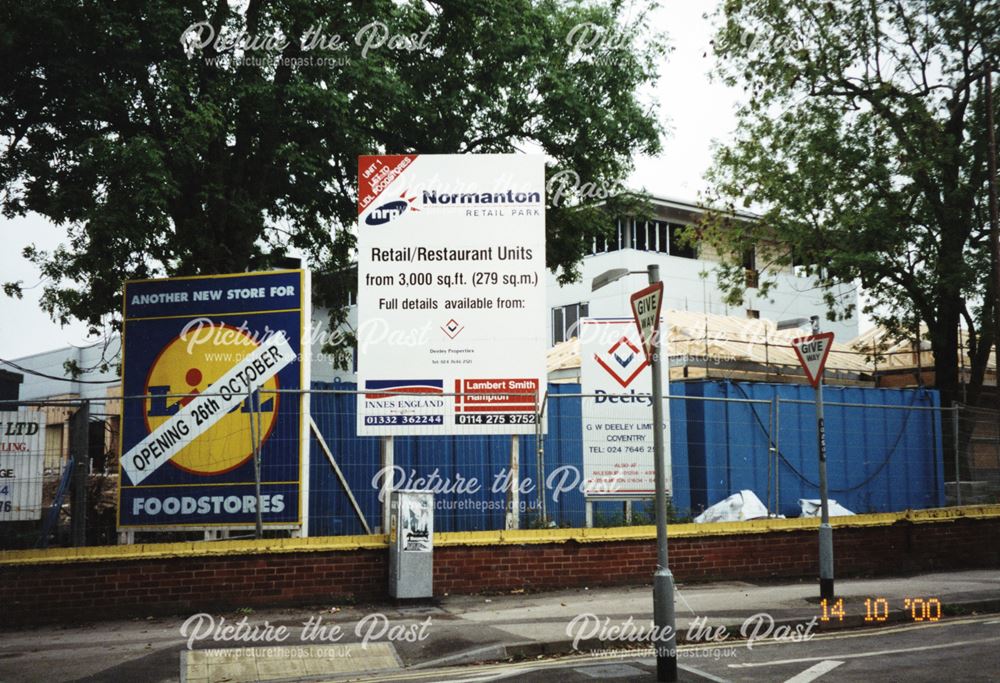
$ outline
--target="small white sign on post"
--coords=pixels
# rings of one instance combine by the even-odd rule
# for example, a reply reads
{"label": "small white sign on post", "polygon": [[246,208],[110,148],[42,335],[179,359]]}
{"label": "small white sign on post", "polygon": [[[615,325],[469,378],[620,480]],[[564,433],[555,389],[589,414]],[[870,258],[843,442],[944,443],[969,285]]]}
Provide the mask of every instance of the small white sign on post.
{"label": "small white sign on post", "polygon": [[401,552],[430,552],[433,547],[433,498],[432,493],[407,491],[401,492],[399,510],[399,525],[401,537],[400,548]]}
{"label": "small white sign on post", "polygon": [[[633,319],[624,318],[586,319],[580,320],[581,391],[587,397],[582,404],[583,484],[585,498],[651,498],[655,493],[655,476],[653,450],[654,428],[648,412],[652,404],[652,379],[649,361],[643,355],[639,336]],[[667,466],[667,486],[670,491],[670,470]],[[669,386],[664,381],[663,394],[669,394]]]}
{"label": "small white sign on post", "polygon": [[633,294],[630,299],[632,309],[636,324],[638,328],[643,349],[648,361],[651,357],[654,337],[659,332],[660,312],[662,304],[663,282],[656,282]]}
{"label": "small white sign on post", "polygon": [[834,335],[830,332],[793,339],[793,347],[808,378],[813,387],[817,386],[821,380],[826,362],[833,343]]}
{"label": "small white sign on post", "polygon": [[42,515],[42,496],[45,422],[42,413],[23,411],[0,412],[0,522],[32,520],[40,519]]}

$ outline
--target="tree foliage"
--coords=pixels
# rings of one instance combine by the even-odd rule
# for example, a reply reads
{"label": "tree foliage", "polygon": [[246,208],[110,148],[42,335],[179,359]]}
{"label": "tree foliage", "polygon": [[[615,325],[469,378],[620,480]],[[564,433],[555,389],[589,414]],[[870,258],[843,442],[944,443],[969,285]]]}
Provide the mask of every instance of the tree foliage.
{"label": "tree foliage", "polygon": [[711,200],[726,206],[764,207],[762,219],[753,225],[717,222],[711,236],[729,256],[725,285],[737,295],[743,286],[737,258],[742,247],[755,242],[788,245],[767,254],[772,266],[803,264],[825,289],[831,317],[852,313],[849,305],[833,296],[833,284],[860,282],[873,301],[866,311],[890,330],[912,336],[920,320],[927,325],[934,355],[937,385],[951,398],[958,387],[958,333],[960,321],[968,328],[975,386],[980,384],[991,342],[996,294],[991,284],[987,190],[987,147],[983,79],[985,61],[1000,62],[1000,4],[970,0],[820,1],[727,0],[721,9],[715,48],[723,81],[744,88],[747,103],[739,109],[737,134],[718,149],[710,176]]}
{"label": "tree foliage", "polygon": [[[67,229],[68,243],[50,253],[25,250],[47,280],[42,304],[57,320],[82,319],[94,330],[116,324],[123,279],[228,272],[271,267],[291,252],[304,253],[315,271],[314,286],[320,301],[340,313],[353,286],[357,156],[374,153],[499,153],[536,150],[549,156],[549,174],[570,168],[584,181],[606,188],[623,180],[636,153],[656,153],[661,129],[652,107],[639,93],[652,82],[664,47],[634,3],[563,0],[439,0],[320,2],[313,0],[182,2],[175,0],[41,0],[31,3],[4,2],[0,15],[0,133],[4,136],[0,169],[3,210],[9,217],[35,211]],[[548,209],[549,265],[572,279],[584,245],[609,224],[596,209],[566,202]]]}

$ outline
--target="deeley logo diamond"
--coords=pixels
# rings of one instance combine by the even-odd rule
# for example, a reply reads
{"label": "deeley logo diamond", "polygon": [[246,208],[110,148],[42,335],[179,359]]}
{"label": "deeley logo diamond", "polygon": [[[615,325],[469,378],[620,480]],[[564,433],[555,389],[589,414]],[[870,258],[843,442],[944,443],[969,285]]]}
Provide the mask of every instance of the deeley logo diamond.
{"label": "deeley logo diamond", "polygon": [[648,364],[648,360],[640,356],[641,350],[630,342],[624,335],[602,355],[595,354],[595,361],[616,380],[623,388],[627,388]]}
{"label": "deeley logo diamond", "polygon": [[441,327],[442,331],[451,339],[455,339],[464,328],[462,325],[453,319],[451,319]]}

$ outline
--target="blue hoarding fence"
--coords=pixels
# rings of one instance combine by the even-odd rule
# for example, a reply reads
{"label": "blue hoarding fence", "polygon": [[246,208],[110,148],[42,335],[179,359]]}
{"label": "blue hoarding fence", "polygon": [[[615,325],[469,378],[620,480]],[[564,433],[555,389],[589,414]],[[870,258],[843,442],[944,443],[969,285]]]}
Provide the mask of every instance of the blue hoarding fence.
{"label": "blue hoarding fence", "polygon": [[[829,487],[829,496],[845,507],[859,513],[936,507],[944,504],[942,412],[937,391],[924,389],[904,390],[829,386],[824,388]],[[798,499],[818,499],[818,456],[813,388],[802,385],[726,382],[695,382],[672,385],[683,395],[766,400],[773,403],[770,429],[768,416],[757,403],[747,407],[706,405],[704,418],[693,422],[696,429],[708,430],[710,424],[724,421],[731,427],[733,420],[717,413],[724,410],[749,413],[750,430],[771,442],[771,467],[761,467],[758,439],[749,437],[717,439],[716,448],[701,454],[697,436],[687,441],[691,470],[704,472],[704,482],[691,487],[691,508],[709,505],[738,490],[749,489],[758,492],[771,490],[771,510],[790,517],[799,514]],[[771,487],[766,478],[771,473]]]}
{"label": "blue hoarding fence", "polygon": [[[116,491],[121,431],[148,429],[146,422],[157,401],[174,402],[212,394],[151,394],[91,401],[92,508],[88,513],[88,543],[107,543],[120,528],[125,542],[203,537],[219,538],[229,534],[252,535],[258,509],[267,535],[290,533],[272,522],[309,517],[312,536],[375,533],[382,525],[385,487],[434,490],[436,526],[441,531],[488,530],[545,525],[573,527],[652,523],[651,494],[632,494],[627,504],[617,489],[604,499],[583,494],[588,468],[593,469],[593,444],[585,437],[587,423],[597,417],[616,428],[608,442],[618,444],[613,464],[627,467],[639,461],[635,433],[650,422],[649,398],[633,394],[583,396],[577,384],[552,385],[538,408],[545,425],[544,437],[517,436],[518,471],[511,472],[513,436],[466,434],[392,437],[392,470],[383,468],[383,437],[357,437],[357,389],[351,384],[314,385],[308,393],[294,389],[262,390],[233,407],[232,420],[207,438],[221,457],[240,456],[235,470],[200,475],[201,481],[188,481],[183,462],[167,462],[156,474],[161,485]],[[799,500],[819,498],[813,388],[807,386],[706,381],[672,382],[669,396],[672,520],[684,521],[738,491],[752,490],[771,514],[800,515]],[[938,507],[946,502],[943,476],[944,426],[962,425],[957,440],[964,491],[948,481],[949,502],[996,503],[995,482],[1000,480],[1000,443],[995,412],[940,407],[936,391],[826,387],[826,412],[830,498],[857,513]],[[68,455],[64,444],[46,438],[43,478],[46,506],[55,493]],[[311,443],[308,476],[300,479],[294,466],[299,452],[298,414],[281,409],[292,401],[312,406],[306,417]],[[158,528],[139,536],[115,523],[139,514],[148,519],[189,517],[191,527]],[[67,401],[33,402],[47,414],[47,436],[62,433],[68,413]],[[69,537],[64,513],[52,535],[57,545]],[[509,488],[518,483],[517,516],[509,515]],[[641,467],[635,482],[623,478],[623,488],[643,488]],[[308,507],[300,510],[299,481],[309,492]],[[35,540],[42,529],[39,523],[28,534]],[[246,469],[246,476],[236,481],[231,473]],[[255,450],[260,454],[259,476],[255,467]]]}
{"label": "blue hoarding fence", "polygon": [[[435,525],[441,531],[503,529],[507,523],[508,489],[510,485],[512,436],[394,436],[392,470],[384,470],[381,438],[356,436],[356,387],[350,384],[314,385],[310,412],[329,455],[312,434],[309,511],[311,535],[357,534],[381,526],[383,505],[380,496],[388,479],[393,487],[435,490]],[[699,381],[672,384],[669,401],[673,519],[686,519],[740,490],[752,490],[774,515],[799,516],[799,499],[818,499],[817,449],[812,387],[798,385]],[[830,497],[857,514],[944,505],[942,411],[936,391],[832,387],[825,388]],[[540,458],[536,436],[518,436],[519,527],[538,525],[578,527],[587,524],[587,500],[582,487],[587,446],[583,434],[584,418],[599,412],[607,417],[609,405],[581,395],[579,385],[552,384],[541,411],[546,425]],[[635,524],[651,519],[650,506],[640,494],[628,508],[620,500],[592,499],[593,525],[623,524],[628,509]],[[649,406],[632,401],[612,406],[618,422],[648,420]]]}

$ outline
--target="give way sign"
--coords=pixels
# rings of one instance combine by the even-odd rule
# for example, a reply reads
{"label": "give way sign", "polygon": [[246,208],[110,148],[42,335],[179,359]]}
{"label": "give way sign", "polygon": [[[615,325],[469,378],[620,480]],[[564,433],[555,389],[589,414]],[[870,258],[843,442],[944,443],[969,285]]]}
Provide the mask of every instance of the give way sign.
{"label": "give way sign", "polygon": [[657,282],[631,295],[630,300],[634,318],[640,334],[641,341],[647,360],[651,360],[654,337],[659,334],[660,314],[662,304],[663,282]]}
{"label": "give way sign", "polygon": [[817,386],[821,380],[824,368],[835,336],[832,332],[828,332],[794,339],[792,345],[809,380],[813,387]]}

